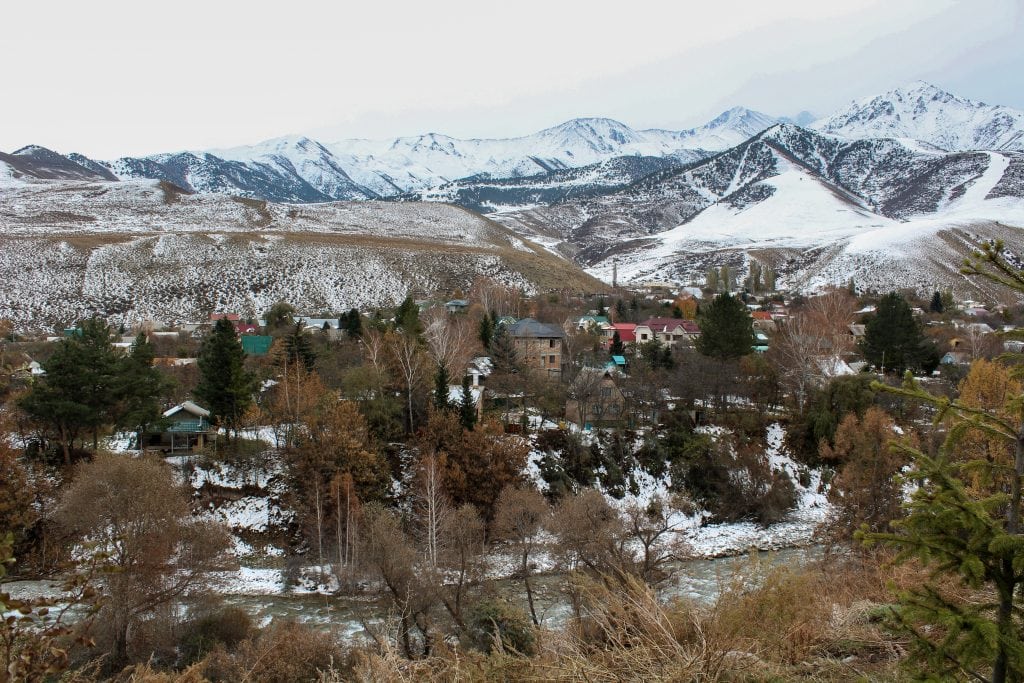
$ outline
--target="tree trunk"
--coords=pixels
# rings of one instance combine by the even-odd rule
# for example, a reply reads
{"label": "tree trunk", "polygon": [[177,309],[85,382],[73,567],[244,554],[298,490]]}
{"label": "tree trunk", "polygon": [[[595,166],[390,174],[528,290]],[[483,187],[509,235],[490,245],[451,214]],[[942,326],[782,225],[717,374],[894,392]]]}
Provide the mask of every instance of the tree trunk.
{"label": "tree trunk", "polygon": [[[1009,656],[1004,640],[1013,640],[1015,636],[1013,620],[1013,600],[1017,579],[1012,556],[1008,555],[1001,560],[1001,581],[997,581],[999,600],[997,615],[997,625],[1000,637],[997,655],[993,666],[992,683],[1003,683],[1007,680]],[[1024,432],[1017,435],[1015,447],[1014,476],[1011,483],[1011,496],[1007,518],[1007,533],[1015,536],[1019,533],[1022,492],[1022,477],[1024,477]]]}
{"label": "tree trunk", "polygon": [[532,588],[529,578],[528,555],[528,550],[524,549],[522,557],[522,568],[524,584],[531,617],[535,626],[539,626],[539,621],[536,613]]}

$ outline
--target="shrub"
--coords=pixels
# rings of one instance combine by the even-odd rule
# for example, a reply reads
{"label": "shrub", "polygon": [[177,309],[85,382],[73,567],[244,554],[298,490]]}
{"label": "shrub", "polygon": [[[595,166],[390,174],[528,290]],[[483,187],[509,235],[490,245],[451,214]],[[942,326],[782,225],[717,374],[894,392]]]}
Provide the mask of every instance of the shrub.
{"label": "shrub", "polygon": [[218,611],[199,616],[185,624],[179,642],[179,647],[183,663],[190,664],[202,658],[216,647],[221,646],[229,650],[234,648],[240,643],[254,635],[255,627],[248,613],[239,608],[228,607]]}
{"label": "shrub", "polygon": [[291,621],[275,623],[256,637],[242,641],[231,654],[221,647],[214,649],[202,662],[203,674],[214,683],[227,683],[240,680],[259,681],[263,683],[292,683],[298,681],[317,681],[321,673],[333,670],[343,657],[342,651],[331,635]]}
{"label": "shrub", "polygon": [[472,645],[481,651],[490,652],[498,648],[509,650],[526,655],[531,655],[535,652],[536,633],[526,612],[503,599],[485,599],[476,603],[471,609],[469,619],[469,635]]}

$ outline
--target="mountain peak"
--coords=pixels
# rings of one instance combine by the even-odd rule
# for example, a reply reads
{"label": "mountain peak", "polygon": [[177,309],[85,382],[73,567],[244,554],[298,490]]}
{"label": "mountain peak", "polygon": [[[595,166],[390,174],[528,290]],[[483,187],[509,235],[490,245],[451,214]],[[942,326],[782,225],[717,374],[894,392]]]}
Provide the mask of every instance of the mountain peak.
{"label": "mountain peak", "polygon": [[1024,112],[1001,106],[991,106],[954,95],[933,84],[918,80],[880,94],[856,100],[844,109],[812,125],[815,130],[850,138],[908,138],[922,141],[943,149],[952,151],[975,150],[1024,150]]}

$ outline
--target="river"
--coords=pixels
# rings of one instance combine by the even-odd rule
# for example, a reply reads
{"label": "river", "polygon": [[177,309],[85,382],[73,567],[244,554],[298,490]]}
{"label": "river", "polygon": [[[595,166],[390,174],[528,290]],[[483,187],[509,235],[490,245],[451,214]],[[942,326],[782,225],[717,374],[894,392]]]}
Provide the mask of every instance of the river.
{"label": "river", "polygon": [[[250,614],[258,624],[265,625],[276,619],[293,619],[307,624],[337,632],[340,636],[358,638],[365,635],[364,623],[379,623],[388,616],[387,606],[373,598],[329,595],[313,593],[276,593],[272,594],[228,594],[222,596],[225,604],[242,608]],[[680,561],[672,578],[658,590],[665,599],[681,597],[705,603],[714,601],[724,586],[728,586],[739,571],[745,579],[759,574],[750,570],[756,565],[761,570],[780,565],[796,566],[822,557],[822,546],[795,547],[741,556]],[[564,576],[556,574],[542,574],[532,577],[538,613],[545,626],[559,626],[568,617],[570,608],[561,590]],[[15,598],[31,598],[57,595],[59,591],[52,581],[11,581],[1,587]],[[525,605],[521,580],[503,579],[497,582],[499,591]]]}

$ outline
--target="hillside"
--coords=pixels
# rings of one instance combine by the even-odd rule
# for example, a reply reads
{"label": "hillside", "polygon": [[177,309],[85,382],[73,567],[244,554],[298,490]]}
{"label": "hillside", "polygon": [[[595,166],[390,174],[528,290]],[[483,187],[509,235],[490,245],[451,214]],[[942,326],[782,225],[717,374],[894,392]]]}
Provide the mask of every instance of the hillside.
{"label": "hillside", "polygon": [[147,318],[169,323],[204,319],[212,310],[229,310],[255,317],[275,301],[286,300],[305,312],[338,311],[395,304],[410,291],[424,295],[467,288],[478,275],[533,291],[550,288],[600,289],[600,285],[574,265],[514,236],[506,229],[462,208],[441,204],[360,202],[292,205],[213,195],[190,195],[163,181],[107,182],[50,181],[13,184],[0,193],[0,275],[6,283],[0,302],[0,318],[10,318],[20,329],[50,329],[99,311],[125,323]]}
{"label": "hillside", "polygon": [[1024,242],[1017,227],[1024,226],[1024,154],[1017,152],[945,152],[932,147],[889,139],[850,141],[782,123],[728,151],[684,169],[646,177],[623,190],[534,209],[500,213],[494,218],[518,232],[563,253],[572,254],[595,275],[609,281],[616,266],[620,281],[667,278],[699,281],[708,267],[729,262],[743,270],[751,254],[775,266],[792,287],[807,288],[853,280],[868,288],[961,286],[964,280],[949,267],[962,261],[967,238],[1000,237],[1017,250]]}

